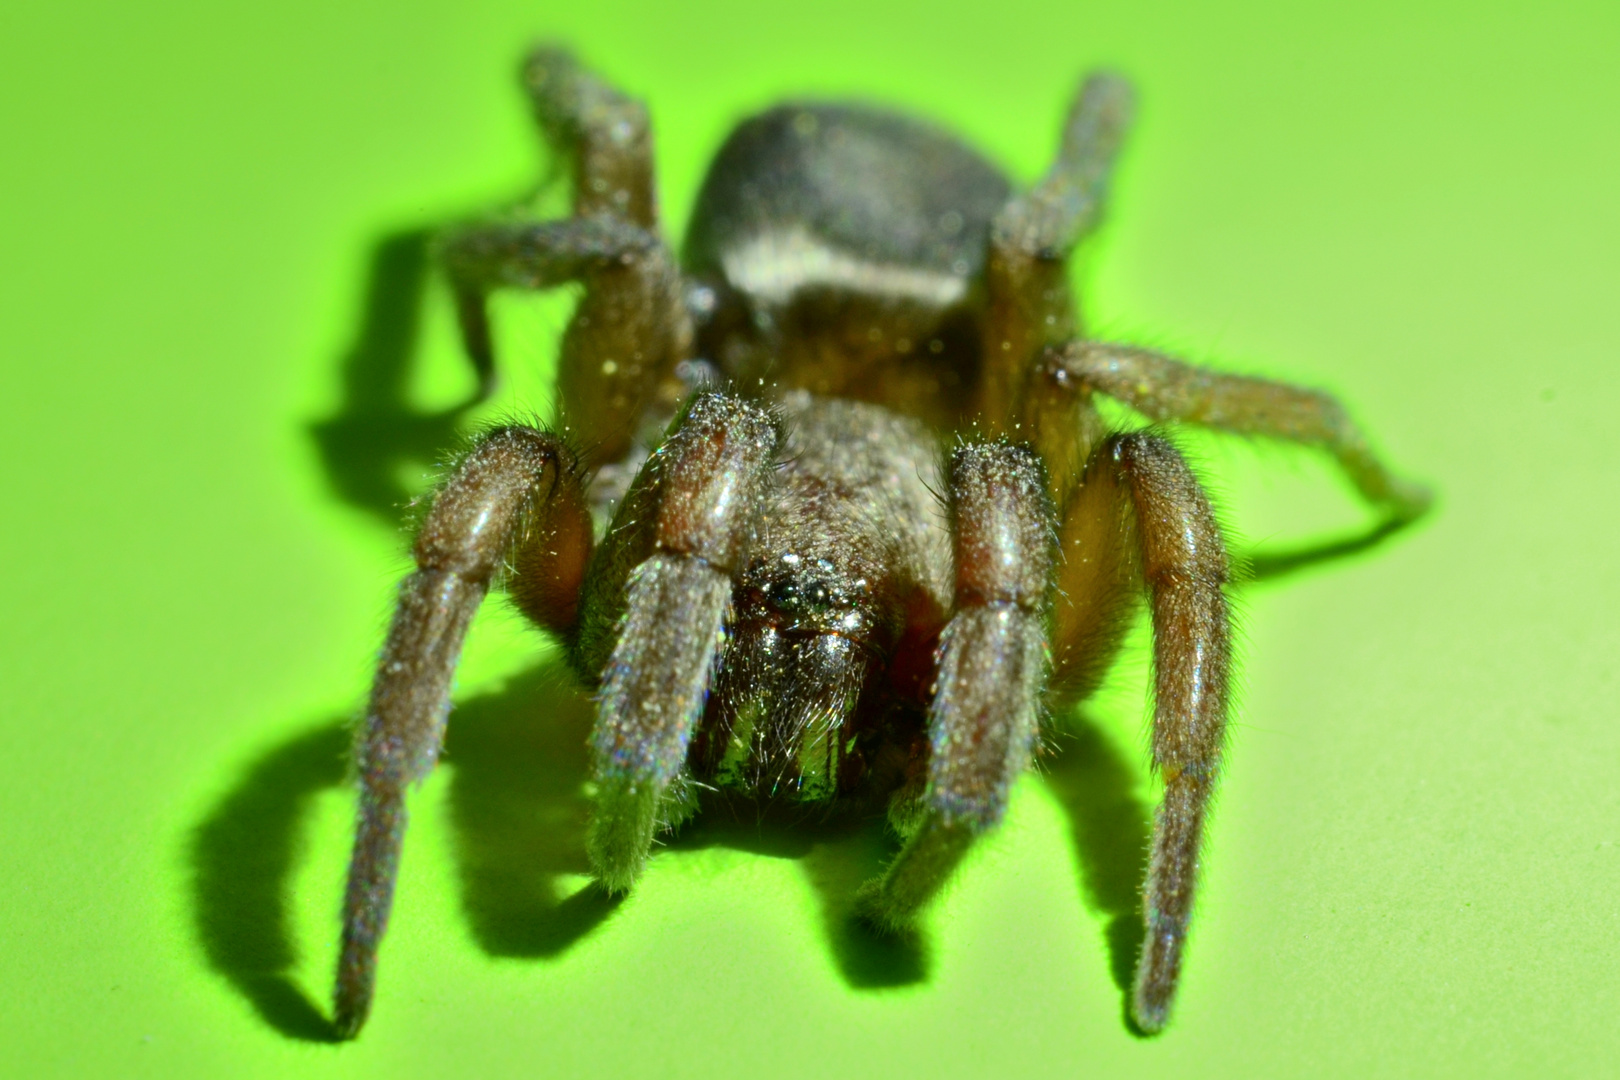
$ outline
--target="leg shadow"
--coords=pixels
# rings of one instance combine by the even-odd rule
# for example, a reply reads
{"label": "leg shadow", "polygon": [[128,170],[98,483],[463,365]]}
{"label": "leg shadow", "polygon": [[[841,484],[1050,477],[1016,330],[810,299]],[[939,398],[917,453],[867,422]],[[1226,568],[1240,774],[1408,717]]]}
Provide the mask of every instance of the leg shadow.
{"label": "leg shadow", "polygon": [[401,508],[413,495],[399,479],[406,465],[430,465],[440,453],[457,442],[457,420],[475,400],[444,412],[424,413],[408,406],[409,381],[421,324],[424,294],[429,270],[432,229],[410,228],[386,234],[375,243],[370,256],[366,295],[354,340],[341,363],[342,399],[338,415],[307,426],[335,495],[352,505],[376,516],[391,528],[398,526]]}
{"label": "leg shadow", "polygon": [[806,873],[821,899],[827,936],[840,970],[849,987],[862,990],[881,990],[918,984],[926,980],[932,967],[928,940],[920,930],[897,933],[881,932],[856,914],[855,901],[858,888],[880,875],[897,854],[900,847],[883,817],[867,820],[833,842],[819,843],[802,862]]}
{"label": "leg shadow", "polygon": [[690,850],[716,846],[798,861],[819,898],[827,940],[843,979],[855,990],[881,990],[917,984],[927,979],[931,964],[927,939],[920,932],[893,934],[878,932],[855,914],[855,897],[860,885],[879,875],[900,848],[883,815],[853,810],[830,818],[813,816],[823,811],[719,795],[704,800],[698,815],[668,842],[671,849]]}
{"label": "leg shadow", "polygon": [[1262,549],[1242,555],[1234,560],[1239,568],[1238,580],[1245,583],[1277,580],[1316,566],[1344,559],[1378,548],[1395,535],[1413,525],[1413,521],[1394,519],[1378,523],[1365,530],[1334,538],[1328,538],[1297,547],[1274,550]]}
{"label": "leg shadow", "polygon": [[577,690],[563,665],[545,664],[510,681],[502,691],[460,703],[450,718],[443,763],[451,768],[450,811],[456,832],[465,910],[478,945],[492,956],[535,958],[556,956],[590,933],[612,913],[618,901],[590,883],[566,893],[564,879],[589,874],[585,853],[586,826],[591,806],[584,789],[589,770],[588,739],[595,711],[589,696]]}
{"label": "leg shadow", "polygon": [[[444,763],[451,771],[449,801],[456,833],[464,909],[477,942],[490,956],[556,956],[603,922],[615,904],[592,885],[564,896],[561,878],[584,873],[586,738],[591,716],[590,701],[571,687],[560,664],[544,663],[494,692],[459,703],[452,715]],[[246,767],[235,784],[191,834],[192,911],[207,963],[247,1000],[267,1024],[287,1038],[332,1042],[336,1036],[326,1015],[292,977],[299,953],[292,935],[289,888],[301,848],[302,832],[316,795],[345,783],[352,740],[348,720],[334,718],[268,751]]]}
{"label": "leg shadow", "polygon": [[1125,1024],[1133,1034],[1142,1035],[1130,1017],[1130,995],[1144,927],[1140,889],[1149,853],[1151,811],[1137,793],[1139,774],[1092,721],[1078,713],[1060,736],[1060,752],[1047,762],[1043,776],[1068,817],[1080,864],[1082,884],[1089,906],[1105,919],[1104,933],[1113,981],[1121,991]]}
{"label": "leg shadow", "polygon": [[208,963],[251,1003],[264,1021],[284,1036],[307,1041],[328,1042],[337,1039],[328,1019],[293,980],[291,972],[298,956],[291,936],[287,887],[298,856],[307,811],[317,794],[343,783],[351,741],[346,724],[329,722],[274,749],[248,767],[236,785],[192,834],[193,900],[196,925]]}

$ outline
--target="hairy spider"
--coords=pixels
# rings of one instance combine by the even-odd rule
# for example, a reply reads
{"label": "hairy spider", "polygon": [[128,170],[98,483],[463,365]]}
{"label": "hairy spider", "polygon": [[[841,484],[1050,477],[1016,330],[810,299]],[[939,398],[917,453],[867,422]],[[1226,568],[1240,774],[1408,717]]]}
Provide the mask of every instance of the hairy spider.
{"label": "hairy spider", "polygon": [[405,790],[435,765],[447,717],[449,688],[468,622],[498,577],[525,616],[561,641],[575,674],[597,697],[593,750],[596,805],[586,844],[596,879],[612,893],[633,886],[656,834],[690,816],[701,788],[729,788],[765,798],[886,808],[904,846],[859,898],[862,915],[882,929],[911,925],[977,838],[1002,820],[1012,782],[1031,764],[1042,720],[1096,689],[1144,595],[1153,625],[1152,764],[1164,782],[1143,889],[1144,935],[1130,1008],[1142,1030],[1163,1028],[1175,994],[1194,895],[1200,838],[1221,755],[1229,692],[1228,555],[1205,493],[1174,445],[1153,431],[1109,432],[1092,400],[1107,394],[1154,420],[1181,420],[1318,447],[1330,453],[1391,529],[1420,515],[1428,494],[1388,473],[1333,397],[1276,383],[1217,374],[1142,348],[1087,340],[1079,328],[1066,257],[1095,226],[1132,106],[1129,84],[1109,72],[1087,77],[1065,119],[1056,163],[1023,194],[977,152],[921,121],[858,105],[785,104],[742,122],[719,150],[700,193],[680,266],[658,235],[647,111],[550,46],[531,53],[522,74],[541,131],[573,163],[573,216],[563,221],[507,217],[447,230],[440,244],[470,358],[487,387],[495,369],[486,299],[493,289],[584,285],[561,345],[556,431],[509,425],[484,433],[443,479],[420,526],[357,744],[362,797],[345,907],[335,1009],[339,1032],[352,1037],[367,1016],[406,823]]}

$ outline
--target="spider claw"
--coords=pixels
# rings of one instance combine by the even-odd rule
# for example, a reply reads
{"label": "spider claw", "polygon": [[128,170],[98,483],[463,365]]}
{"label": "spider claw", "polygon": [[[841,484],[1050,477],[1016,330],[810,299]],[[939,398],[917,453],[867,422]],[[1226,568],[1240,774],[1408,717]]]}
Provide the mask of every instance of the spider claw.
{"label": "spider claw", "polygon": [[369,1014],[375,986],[375,953],[346,940],[339,966],[338,979],[334,998],[333,1033],[337,1040],[346,1041],[356,1038]]}

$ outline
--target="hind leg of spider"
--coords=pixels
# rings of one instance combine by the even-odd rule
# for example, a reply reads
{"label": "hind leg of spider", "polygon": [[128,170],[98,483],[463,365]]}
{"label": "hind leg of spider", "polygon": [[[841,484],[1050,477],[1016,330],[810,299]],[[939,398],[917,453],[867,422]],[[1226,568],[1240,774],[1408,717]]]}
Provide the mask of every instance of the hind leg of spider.
{"label": "hind leg of spider", "polygon": [[594,463],[622,458],[648,405],[662,394],[671,413],[685,393],[673,376],[674,366],[689,354],[692,329],[675,260],[658,235],[650,130],[646,109],[582,68],[568,52],[544,45],[532,51],[522,75],[540,129],[572,165],[574,177],[573,217],[549,222],[500,219],[450,228],[440,238],[441,255],[454,290],[466,351],[483,380],[493,379],[495,360],[487,303],[489,293],[500,288],[543,289],[578,280],[585,291],[563,338],[558,384],[562,422],[591,436]]}
{"label": "hind leg of spider", "polygon": [[1363,431],[1352,421],[1339,401],[1329,394],[1273,381],[1214,372],[1148,349],[1094,341],[1076,341],[1049,352],[1042,361],[1037,378],[1072,381],[1081,392],[1097,392],[1116,398],[1154,421],[1185,421],[1236,433],[1278,439],[1322,449],[1332,456],[1362,497],[1397,524],[1409,523],[1423,514],[1433,499],[1428,489],[1394,475],[1373,452]]}
{"label": "hind leg of spider", "polygon": [[1145,582],[1152,619],[1154,655],[1152,765],[1164,782],[1164,797],[1156,816],[1144,893],[1144,942],[1137,969],[1131,1007],[1135,1022],[1146,1032],[1160,1031],[1167,1021],[1177,986],[1195,890],[1203,826],[1216,777],[1226,722],[1231,645],[1225,586],[1228,575],[1228,557],[1206,496],[1185,461],[1167,441],[1153,434],[1135,433],[1108,437],[1099,446],[1066,503],[1058,540],[1062,551],[1052,623],[1053,685],[1057,702],[1077,700],[1093,690],[1115,653]]}
{"label": "hind leg of spider", "polygon": [[982,422],[991,434],[1009,435],[1015,431],[1017,405],[1030,371],[1043,346],[1068,340],[1076,334],[1078,318],[1066,267],[1069,254],[1099,224],[1105,207],[1108,187],[1134,110],[1133,93],[1128,82],[1116,73],[1094,72],[1085,79],[1065,118],[1058,156],[1042,180],[1027,192],[1012,199],[997,215],[992,225],[986,272],[987,302],[983,348],[986,359],[978,403]]}
{"label": "hind leg of spider", "polygon": [[949,483],[956,558],[955,611],[941,638],[936,688],[928,719],[929,764],[918,824],[882,879],[863,887],[860,903],[863,916],[883,929],[900,930],[910,925],[955,869],[974,839],[1001,821],[1011,785],[1030,763],[1046,676],[1045,629],[1052,560],[1053,513],[1039,459],[1026,447],[981,443],[962,446],[951,459]]}
{"label": "hind leg of spider", "polygon": [[689,743],[700,718],[724,635],[724,621],[732,599],[734,575],[742,569],[772,481],[781,434],[774,418],[759,408],[723,394],[707,393],[695,397],[667,440],[646,463],[623,500],[584,587],[586,619],[573,650],[575,668],[594,683],[599,678],[597,719],[592,738],[597,804],[587,839],[587,855],[598,879],[609,892],[627,891],[642,871],[659,824],[675,825],[688,809],[684,771]]}
{"label": "hind leg of spider", "polygon": [[508,426],[485,435],[461,461],[436,494],[412,549],[418,569],[403,582],[357,743],[357,761],[361,792],[356,839],[343,908],[342,946],[336,981],[334,1023],[341,1037],[354,1037],[366,1019],[373,995],[377,949],[388,919],[406,822],[405,790],[435,765],[449,707],[449,689],[467,627],[502,564],[512,563],[511,591],[522,610],[542,626],[566,637],[573,631],[579,593],[592,543],[591,522],[574,456],[555,436],[529,428]]}

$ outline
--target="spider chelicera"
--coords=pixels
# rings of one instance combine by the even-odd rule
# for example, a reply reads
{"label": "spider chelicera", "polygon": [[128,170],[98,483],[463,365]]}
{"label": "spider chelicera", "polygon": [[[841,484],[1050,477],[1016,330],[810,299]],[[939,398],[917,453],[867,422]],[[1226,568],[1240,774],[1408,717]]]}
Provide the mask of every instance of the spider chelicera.
{"label": "spider chelicera", "polygon": [[644,869],[655,834],[690,816],[700,791],[724,787],[758,798],[885,809],[904,844],[884,873],[861,890],[859,911],[879,929],[911,926],[975,840],[1002,820],[1012,783],[1031,765],[1042,723],[1096,689],[1144,597],[1153,628],[1152,764],[1164,783],[1143,889],[1144,933],[1130,1009],[1142,1030],[1163,1028],[1175,995],[1194,894],[1201,834],[1220,761],[1230,688],[1229,559],[1205,492],[1175,447],[1156,431],[1109,431],[1092,400],[1105,394],[1150,417],[1293,441],[1329,452],[1390,530],[1419,516],[1429,496],[1386,471],[1335,399],[1318,392],[1211,372],[1145,349],[1086,339],[1079,325],[1065,259],[1095,226],[1132,106],[1129,84],[1109,72],[1087,77],[1065,119],[1056,163],[1022,194],[978,153],[922,121],[859,105],[785,104],[742,122],[722,146],[703,185],[679,265],[658,234],[648,113],[554,47],[539,47],[522,68],[539,128],[573,166],[573,216],[565,220],[500,219],[446,230],[439,242],[470,358],[487,388],[496,370],[485,300],[494,289],[584,285],[561,345],[555,427],[505,426],[485,432],[446,474],[422,520],[358,740],[361,811],[345,903],[335,1011],[339,1032],[354,1036],[369,1011],[406,819],[405,790],[435,765],[448,713],[448,694],[467,624],[497,579],[528,618],[556,638],[598,704],[591,744],[596,802],[586,853],[602,888],[627,891]]}

